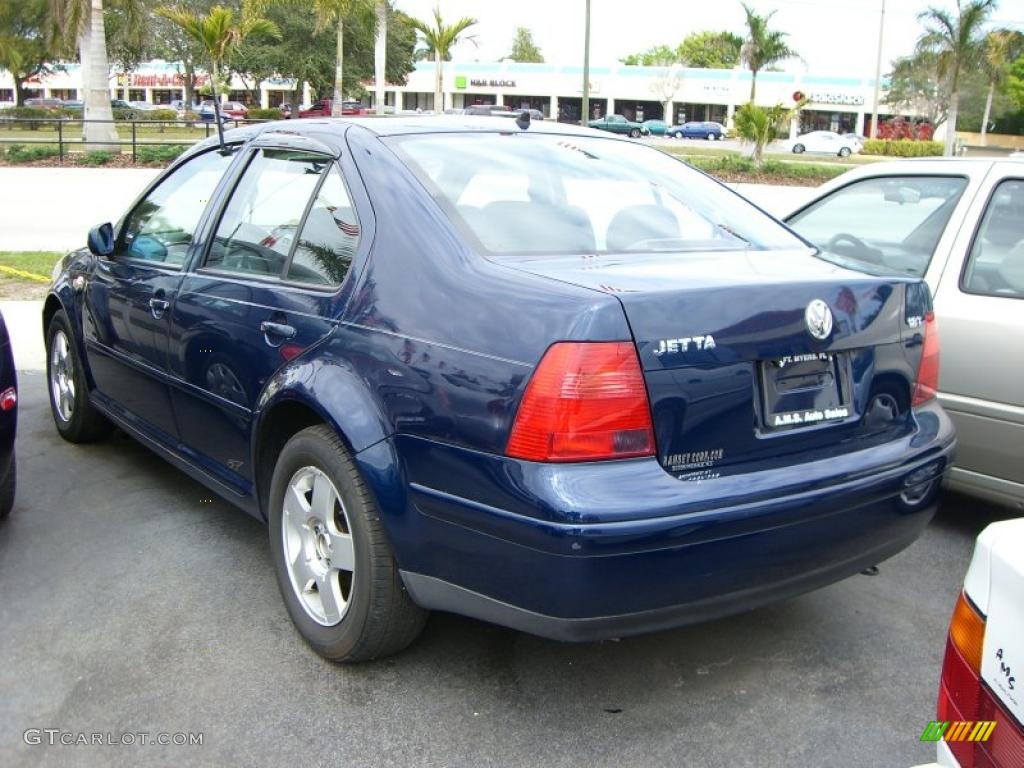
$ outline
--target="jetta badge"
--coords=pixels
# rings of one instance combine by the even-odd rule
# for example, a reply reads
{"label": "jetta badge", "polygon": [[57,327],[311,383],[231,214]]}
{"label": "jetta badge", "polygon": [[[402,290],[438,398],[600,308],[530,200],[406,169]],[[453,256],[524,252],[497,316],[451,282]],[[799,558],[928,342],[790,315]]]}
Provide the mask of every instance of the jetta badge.
{"label": "jetta badge", "polygon": [[815,299],[809,303],[805,311],[805,321],[808,331],[813,338],[820,340],[828,338],[832,331],[833,325],[833,316],[829,307],[823,300]]}

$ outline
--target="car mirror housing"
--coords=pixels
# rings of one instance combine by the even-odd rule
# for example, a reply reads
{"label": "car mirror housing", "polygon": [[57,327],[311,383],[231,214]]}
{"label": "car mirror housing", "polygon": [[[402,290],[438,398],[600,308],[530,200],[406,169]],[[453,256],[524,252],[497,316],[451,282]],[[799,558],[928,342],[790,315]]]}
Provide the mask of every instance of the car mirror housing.
{"label": "car mirror housing", "polygon": [[87,239],[87,244],[90,252],[97,256],[104,257],[110,257],[114,251],[114,237],[112,224],[107,222],[90,228]]}

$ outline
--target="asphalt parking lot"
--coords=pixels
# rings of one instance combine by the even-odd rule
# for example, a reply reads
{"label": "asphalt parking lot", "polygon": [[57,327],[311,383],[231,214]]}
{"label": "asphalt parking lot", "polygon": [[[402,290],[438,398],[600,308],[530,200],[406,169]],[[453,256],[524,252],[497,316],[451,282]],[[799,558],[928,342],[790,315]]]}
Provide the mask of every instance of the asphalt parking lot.
{"label": "asphalt parking lot", "polygon": [[[398,657],[352,667],[334,666],[313,655],[290,624],[273,576],[264,526],[224,503],[121,433],[96,446],[73,446],[58,439],[48,412],[42,371],[22,372],[18,499],[0,529],[0,765],[250,765],[599,766],[666,765],[739,766],[907,766],[934,760],[934,748],[918,741],[932,715],[948,619],[977,534],[989,521],[1012,514],[963,498],[948,499],[922,539],[871,576],[863,575],[779,605],[713,623],[636,638],[582,645],[561,644],[449,615],[433,615],[420,641]],[[27,746],[22,733],[28,728],[56,728],[68,733],[203,733],[202,746]]]}

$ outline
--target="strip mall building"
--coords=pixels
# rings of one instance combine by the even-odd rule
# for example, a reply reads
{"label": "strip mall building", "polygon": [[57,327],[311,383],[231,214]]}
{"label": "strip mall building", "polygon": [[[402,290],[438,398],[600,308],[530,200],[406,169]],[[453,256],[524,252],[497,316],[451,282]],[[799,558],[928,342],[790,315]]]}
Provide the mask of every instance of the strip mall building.
{"label": "strip mall building", "polygon": [[[590,94],[592,118],[615,112],[636,120],[660,118],[673,122],[708,120],[729,124],[736,107],[750,99],[751,73],[745,69],[717,70],[616,65],[590,67]],[[582,67],[573,65],[461,62],[448,62],[444,74],[445,107],[461,108],[475,104],[501,104],[516,108],[529,107],[541,110],[547,117],[574,122],[581,118]],[[869,129],[874,96],[874,79],[812,73],[761,72],[757,79],[757,102],[763,104],[790,103],[801,93],[810,100],[802,115],[800,131],[823,129],[864,134]],[[164,62],[147,62],[132,72],[111,75],[111,95],[128,100],[164,103],[183,98],[183,78],[176,64]],[[418,62],[404,85],[387,85],[386,104],[395,110],[434,110],[434,62]],[[65,69],[29,85],[27,95],[71,99],[78,97],[80,81],[78,65],[70,65]],[[267,108],[293,99],[299,89],[296,81],[285,78],[273,78],[259,84],[260,105]],[[235,78],[227,99],[253,101],[243,82]],[[0,73],[0,102],[13,100],[13,85],[7,72]],[[313,95],[306,86],[301,89],[301,102],[308,105]],[[894,113],[883,101],[878,108],[883,118]]]}

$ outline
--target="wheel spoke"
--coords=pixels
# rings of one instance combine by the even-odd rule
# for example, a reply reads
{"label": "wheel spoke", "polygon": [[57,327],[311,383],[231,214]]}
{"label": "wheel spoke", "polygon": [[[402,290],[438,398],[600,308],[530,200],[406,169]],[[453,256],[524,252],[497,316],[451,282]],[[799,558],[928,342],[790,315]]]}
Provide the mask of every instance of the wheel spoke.
{"label": "wheel spoke", "polygon": [[311,509],[314,516],[325,522],[333,520],[335,493],[331,484],[326,476],[318,473],[314,478]]}
{"label": "wheel spoke", "polygon": [[299,588],[300,592],[306,592],[318,578],[306,556],[305,551],[303,547],[299,547],[291,563],[291,569]]}
{"label": "wheel spoke", "polygon": [[335,571],[329,570],[324,578],[318,580],[317,584],[325,619],[328,624],[334,624],[340,621],[341,615],[345,602],[340,590],[337,573]]}
{"label": "wheel spoke", "polygon": [[285,496],[283,507],[285,513],[289,520],[289,524],[294,527],[297,531],[305,524],[305,520],[309,513],[309,505],[303,494],[293,485],[288,486]]}
{"label": "wheel spoke", "polygon": [[337,569],[352,572],[355,570],[354,558],[354,547],[351,535],[339,533],[332,533],[331,540],[331,567]]}

